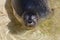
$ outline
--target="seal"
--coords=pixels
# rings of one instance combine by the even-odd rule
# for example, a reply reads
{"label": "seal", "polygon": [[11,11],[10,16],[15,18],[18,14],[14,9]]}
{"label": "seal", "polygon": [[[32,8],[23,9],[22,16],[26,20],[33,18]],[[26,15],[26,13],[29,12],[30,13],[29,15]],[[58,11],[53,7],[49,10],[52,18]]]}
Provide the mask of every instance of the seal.
{"label": "seal", "polygon": [[[18,21],[19,19],[20,21],[20,16],[22,18],[25,26],[29,26],[29,27],[37,25],[39,19],[42,18],[46,17],[49,13],[50,10],[48,6],[48,1],[46,0],[11,0],[11,3],[14,11],[15,11],[14,15],[15,15]],[[16,15],[17,15],[18,16],[16,16]]]}

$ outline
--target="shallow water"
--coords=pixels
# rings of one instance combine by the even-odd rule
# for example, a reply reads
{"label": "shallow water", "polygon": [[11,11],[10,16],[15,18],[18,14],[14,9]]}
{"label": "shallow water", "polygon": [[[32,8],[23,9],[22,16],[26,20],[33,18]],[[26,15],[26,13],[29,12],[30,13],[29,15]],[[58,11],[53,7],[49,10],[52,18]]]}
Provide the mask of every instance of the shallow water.
{"label": "shallow water", "polygon": [[47,19],[44,21],[39,25],[35,28],[30,30],[22,29],[21,29],[19,24],[16,24],[10,21],[12,20],[10,19],[8,14],[7,13],[6,9],[5,8],[5,4],[6,0],[0,0],[0,40],[60,40],[60,0],[49,0],[50,8],[53,8],[54,10],[54,15],[49,19]]}

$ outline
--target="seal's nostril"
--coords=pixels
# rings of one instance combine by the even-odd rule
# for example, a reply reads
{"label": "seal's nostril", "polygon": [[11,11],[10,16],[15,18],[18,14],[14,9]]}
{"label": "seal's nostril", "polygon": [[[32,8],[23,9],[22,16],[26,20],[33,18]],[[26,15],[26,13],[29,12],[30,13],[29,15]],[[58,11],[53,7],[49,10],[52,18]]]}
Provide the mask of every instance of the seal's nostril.
{"label": "seal's nostril", "polygon": [[31,19],[30,21],[29,19],[28,23],[32,23]]}

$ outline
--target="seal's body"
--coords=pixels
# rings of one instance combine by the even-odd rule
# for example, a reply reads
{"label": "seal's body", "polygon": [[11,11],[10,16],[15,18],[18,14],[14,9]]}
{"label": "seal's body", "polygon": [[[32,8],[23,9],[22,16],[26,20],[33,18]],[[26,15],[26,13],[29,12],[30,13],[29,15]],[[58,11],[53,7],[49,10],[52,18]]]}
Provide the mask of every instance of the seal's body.
{"label": "seal's body", "polygon": [[26,26],[35,26],[40,18],[42,18],[47,16],[48,13],[49,15],[49,8],[47,4],[47,0],[11,0],[12,2],[12,6],[14,9],[16,13],[16,15],[17,15],[23,18],[23,20]]}

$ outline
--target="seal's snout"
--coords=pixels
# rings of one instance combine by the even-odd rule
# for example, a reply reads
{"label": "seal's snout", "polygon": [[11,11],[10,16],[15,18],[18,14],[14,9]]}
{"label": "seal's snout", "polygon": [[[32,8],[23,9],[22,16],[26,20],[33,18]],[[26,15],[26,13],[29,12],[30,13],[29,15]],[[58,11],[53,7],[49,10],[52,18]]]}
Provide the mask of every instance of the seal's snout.
{"label": "seal's snout", "polygon": [[37,19],[37,14],[32,12],[27,12],[29,13],[24,13],[23,16],[24,23],[28,26],[32,26],[36,25],[38,20]]}
{"label": "seal's snout", "polygon": [[31,17],[28,18],[28,22],[30,25],[33,21]]}

